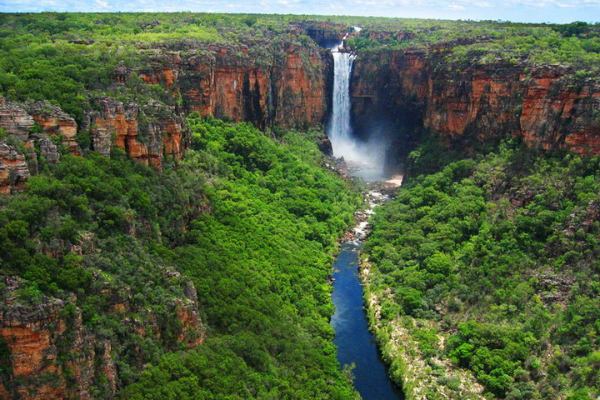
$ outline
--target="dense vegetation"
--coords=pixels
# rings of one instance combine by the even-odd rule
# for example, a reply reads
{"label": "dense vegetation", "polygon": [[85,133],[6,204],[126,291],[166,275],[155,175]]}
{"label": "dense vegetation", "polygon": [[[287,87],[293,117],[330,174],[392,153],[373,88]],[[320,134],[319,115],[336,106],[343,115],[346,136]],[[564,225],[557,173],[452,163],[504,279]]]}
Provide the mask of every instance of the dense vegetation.
{"label": "dense vegetation", "polygon": [[[600,160],[567,154],[543,155],[508,141],[489,155],[449,163],[438,172],[417,176],[399,192],[397,199],[378,212],[374,221],[374,231],[364,250],[372,263],[369,292],[380,299],[382,326],[378,336],[385,342],[393,335],[386,327],[404,326],[419,344],[419,354],[431,364],[430,373],[442,386],[450,382],[435,360],[448,359],[456,366],[471,370],[490,397],[513,399],[559,398],[586,399],[600,395],[600,349],[598,338],[600,315],[600,231],[598,194],[600,190]],[[413,153],[416,174],[438,157],[431,145]],[[446,339],[443,347],[440,335]]]}
{"label": "dense vegetation", "polygon": [[[194,280],[200,297],[206,305],[208,323],[218,332],[217,343],[227,343],[228,355],[224,365],[217,362],[211,352],[212,340],[192,354],[169,355],[156,367],[144,373],[142,380],[125,391],[124,398],[178,399],[182,391],[192,398],[201,398],[197,389],[213,388],[204,398],[229,398],[234,395],[244,398],[355,398],[353,392],[341,378],[332,343],[333,331],[328,321],[333,310],[329,298],[330,288],[327,284],[336,238],[352,220],[353,201],[358,199],[350,195],[342,182],[300,160],[320,159],[320,154],[313,145],[307,148],[306,139],[290,134],[283,137],[297,153],[293,156],[246,126],[247,131],[217,124],[207,124],[192,119],[197,153],[190,155],[211,166],[211,170],[228,169],[227,175],[236,178],[210,189],[208,194],[213,212],[193,221],[188,235],[191,243],[178,249],[172,256]],[[165,393],[172,387],[177,388],[169,398]],[[190,378],[199,383],[190,384]]]}
{"label": "dense vegetation", "polygon": [[579,73],[591,77],[597,74],[600,57],[600,26],[579,22],[566,25],[526,24],[502,23],[489,21],[475,22],[461,21],[457,22],[443,21],[424,22],[403,20],[388,32],[382,32],[372,28],[361,31],[360,35],[351,37],[348,41],[349,47],[359,52],[372,52],[405,49],[409,48],[438,49],[448,58],[447,63],[477,63],[488,64],[496,62],[508,62],[514,64],[531,63],[571,65],[577,68]]}
{"label": "dense vegetation", "polygon": [[[189,121],[193,132],[193,146],[179,166],[157,173],[115,151],[110,159],[92,153],[86,158],[64,155],[61,162],[29,180],[25,193],[3,198],[0,213],[0,253],[3,276],[19,276],[23,280],[15,302],[37,304],[53,297],[69,301],[71,292],[76,294],[86,332],[111,341],[118,355],[120,386],[128,385],[121,397],[128,399],[323,398],[354,399],[353,389],[339,369],[332,341],[333,331],[328,322],[332,309],[328,279],[336,240],[351,221],[358,199],[342,180],[320,166],[322,155],[311,140],[313,133],[277,132],[276,140],[247,124],[236,125],[192,115]],[[186,285],[164,271],[178,271],[190,278],[196,287],[204,321],[209,330],[205,344],[193,350],[183,350],[177,339],[181,326],[170,306],[172,299],[182,298]],[[114,309],[113,291],[127,298],[135,317],[166,332],[160,340],[138,335]],[[108,393],[101,380],[95,384],[94,395],[101,398]],[[71,357],[67,343],[59,356],[66,361]],[[147,363],[154,365],[147,369],[140,377],[140,367]]]}

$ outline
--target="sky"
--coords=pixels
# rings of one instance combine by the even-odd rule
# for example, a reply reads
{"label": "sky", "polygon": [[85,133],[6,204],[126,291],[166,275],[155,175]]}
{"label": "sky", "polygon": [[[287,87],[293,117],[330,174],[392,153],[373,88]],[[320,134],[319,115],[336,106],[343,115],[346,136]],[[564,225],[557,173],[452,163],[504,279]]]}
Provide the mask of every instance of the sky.
{"label": "sky", "polygon": [[0,0],[0,12],[38,12],[43,11],[98,12],[137,11],[160,12],[185,11],[204,12],[303,14],[379,16],[417,18],[492,20],[506,20],[522,22],[541,22],[564,23],[575,21],[600,22],[600,0],[428,0],[236,0],[180,0],[176,1],[162,0]]}

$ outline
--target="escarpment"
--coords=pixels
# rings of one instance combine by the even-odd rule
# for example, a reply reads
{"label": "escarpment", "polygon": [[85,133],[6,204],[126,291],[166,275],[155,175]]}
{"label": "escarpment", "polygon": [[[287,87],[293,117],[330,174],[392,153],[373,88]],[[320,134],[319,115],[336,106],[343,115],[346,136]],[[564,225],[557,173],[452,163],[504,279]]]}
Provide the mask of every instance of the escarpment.
{"label": "escarpment", "polygon": [[182,115],[173,108],[153,99],[142,105],[132,102],[125,104],[110,97],[102,97],[94,100],[96,108],[87,113],[83,126],[78,126],[75,120],[59,108],[46,101],[33,103],[28,105],[10,102],[0,97],[0,125],[3,129],[3,135],[0,139],[0,192],[7,193],[20,189],[30,176],[37,173],[39,162],[54,164],[60,159],[61,153],[59,146],[64,146],[64,151],[80,156],[84,153],[79,142],[86,146],[86,151],[93,150],[108,157],[115,146],[126,151],[129,156],[146,164],[161,169],[165,158],[181,159],[190,139],[189,130]]}
{"label": "escarpment", "polygon": [[184,115],[196,111],[201,115],[250,122],[262,129],[268,126],[303,127],[318,126],[325,122],[332,64],[327,49],[286,43],[281,50],[271,53],[271,49],[259,47],[253,49],[246,46],[213,46],[197,49],[184,45],[166,47],[156,46],[149,49],[153,53],[144,62],[133,67],[117,66],[114,72],[114,90],[120,93],[135,85],[136,75],[147,85],[159,85],[171,99],[164,101],[154,98],[134,98],[130,101],[117,100],[118,96],[89,94],[90,107],[79,127],[75,120],[58,107],[46,101],[29,104],[12,103],[2,98],[0,102],[0,125],[7,131],[0,141],[0,191],[6,193],[20,189],[28,178],[37,172],[37,165],[41,156],[51,164],[60,159],[59,143],[71,154],[81,155],[90,150],[109,156],[113,147],[122,148],[131,157],[161,170],[166,159],[179,160],[190,143],[190,136]]}
{"label": "escarpment", "polygon": [[160,84],[182,99],[183,106],[186,112],[198,111],[202,116],[213,115],[218,118],[229,118],[235,122],[245,121],[251,122],[263,130],[268,124],[286,127],[321,125],[325,120],[328,93],[326,83],[331,65],[327,52],[319,48],[289,44],[271,54],[271,49],[240,47],[224,47],[212,46],[207,49],[161,49],[151,56],[148,64],[139,69],[119,69],[121,79],[125,80],[134,71],[148,84]]}
{"label": "escarpment", "polygon": [[183,117],[172,108],[152,99],[143,105],[132,102],[124,104],[109,97],[104,97],[96,100],[97,109],[88,113],[82,130],[89,133],[91,140],[91,149],[109,157],[111,149],[116,146],[126,151],[129,156],[145,164],[161,169],[165,157],[173,159],[181,159],[190,139],[189,131]]}
{"label": "escarpment", "polygon": [[593,80],[576,80],[573,67],[502,62],[487,64],[476,63],[465,65],[450,61],[446,56],[447,49],[442,47],[436,50],[412,49],[361,54],[355,62],[352,85],[353,115],[358,122],[366,116],[385,115],[399,125],[408,126],[413,132],[421,128],[429,129],[452,141],[464,141],[473,137],[485,142],[507,134],[521,137],[528,146],[550,150],[565,149],[581,154],[600,155],[600,84]]}
{"label": "escarpment", "polygon": [[[266,44],[260,42],[234,45],[209,45],[197,46],[192,43],[148,44],[139,48],[141,57],[136,63],[116,66],[113,77],[116,91],[126,91],[137,78],[144,84],[159,87],[170,100],[150,98],[123,100],[118,96],[89,94],[90,108],[79,125],[58,107],[46,102],[23,105],[1,102],[0,124],[13,139],[3,139],[0,151],[0,191],[7,193],[19,188],[36,171],[40,154],[51,164],[60,158],[59,144],[77,156],[91,149],[107,156],[114,146],[124,149],[131,157],[161,170],[166,159],[180,160],[191,139],[184,116],[192,112],[251,123],[262,129],[268,126],[305,127],[322,125],[326,121],[332,82],[332,61],[328,49],[286,40]],[[406,149],[417,142],[423,129],[432,130],[452,142],[464,142],[474,138],[484,142],[508,135],[520,136],[527,145],[545,149],[566,149],[579,154],[600,154],[600,84],[592,79],[576,79],[574,67],[501,61],[484,64],[475,60],[460,63],[450,57],[451,45],[443,44],[427,48],[383,49],[359,53],[354,65],[351,87],[355,133],[360,135],[373,129],[373,123],[400,127],[397,141],[407,144]],[[323,44],[340,38],[344,31],[340,25],[321,23],[294,26],[290,34]],[[410,34],[370,31],[365,34],[369,40],[396,40],[408,43],[413,38]]]}

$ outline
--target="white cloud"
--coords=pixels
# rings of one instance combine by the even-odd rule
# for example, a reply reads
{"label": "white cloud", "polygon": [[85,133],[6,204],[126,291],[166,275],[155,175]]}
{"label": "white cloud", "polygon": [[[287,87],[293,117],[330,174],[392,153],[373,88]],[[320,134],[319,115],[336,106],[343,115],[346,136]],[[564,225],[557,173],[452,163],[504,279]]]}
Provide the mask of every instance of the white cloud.
{"label": "white cloud", "polygon": [[289,7],[297,4],[301,1],[299,0],[279,0],[275,3]]}
{"label": "white cloud", "polygon": [[569,8],[591,6],[600,6],[600,0],[566,0],[562,1],[554,0],[511,0],[506,3],[509,5],[517,6],[521,5],[540,8],[553,7],[565,8]]}
{"label": "white cloud", "polygon": [[96,4],[97,4],[102,7],[104,8],[108,8],[109,6],[108,2],[101,0],[95,0]]}
{"label": "white cloud", "polygon": [[393,7],[413,5],[418,5],[422,3],[422,0],[353,0],[352,3],[360,5],[376,6],[381,7]]}
{"label": "white cloud", "polygon": [[[560,8],[567,8],[591,6],[600,6],[600,0],[506,0],[502,3],[497,3],[486,0],[434,0],[426,2],[422,0],[351,0],[351,3],[356,5],[382,8],[386,7],[419,6],[437,8],[442,7],[448,9],[459,11],[465,11],[474,6],[478,7],[487,8],[498,6],[504,6],[508,7],[523,6],[541,8],[553,7]],[[288,2],[290,0],[280,0],[284,2]]]}

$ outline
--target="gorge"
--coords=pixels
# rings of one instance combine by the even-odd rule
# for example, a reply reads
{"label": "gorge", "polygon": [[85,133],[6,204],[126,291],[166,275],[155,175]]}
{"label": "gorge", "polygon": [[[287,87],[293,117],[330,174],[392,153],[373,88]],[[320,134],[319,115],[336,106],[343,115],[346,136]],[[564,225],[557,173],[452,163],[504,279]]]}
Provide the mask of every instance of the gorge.
{"label": "gorge", "polygon": [[[410,47],[411,36],[398,35],[399,40],[406,42],[406,50],[371,50],[362,52],[355,62],[352,45],[331,55],[327,48],[288,43],[277,47],[283,56],[267,60],[252,46],[229,47],[209,46],[198,50],[184,43],[177,46],[158,45],[138,67],[117,66],[111,73],[116,84],[124,84],[139,76],[144,84],[159,85],[182,104],[176,107],[157,100],[141,107],[136,102],[124,103],[109,97],[90,98],[98,111],[89,111],[78,121],[61,118],[63,110],[34,106],[28,114],[24,106],[2,100],[2,125],[9,133],[20,134],[26,143],[47,140],[28,138],[26,133],[37,121],[47,135],[63,135],[66,144],[75,155],[80,152],[74,139],[76,132],[86,132],[91,138],[90,149],[108,155],[112,146],[111,135],[117,135],[114,145],[123,148],[133,157],[160,168],[164,156],[179,158],[188,145],[189,136],[182,115],[193,111],[235,121],[250,121],[260,128],[268,126],[299,127],[317,126],[326,122],[332,96],[340,93],[333,85],[333,56],[347,60],[337,65],[353,72],[349,77],[351,101],[333,111],[329,124],[336,124],[335,131],[350,132],[338,119],[349,110],[359,149],[349,141],[337,145],[345,158],[380,159],[383,152],[390,152],[388,159],[402,159],[418,142],[424,130],[436,132],[449,143],[467,142],[471,140],[492,141],[509,134],[521,138],[530,148],[567,149],[578,154],[599,154],[597,113],[600,89],[594,80],[574,79],[574,69],[565,66],[527,65],[498,61],[493,64],[478,64],[473,56],[471,67],[465,69],[460,61],[447,55],[454,44],[446,43],[423,49]],[[6,192],[22,184],[30,173],[24,154],[13,154],[14,149],[6,148],[0,162],[1,190]],[[298,35],[307,34],[326,43],[343,38],[345,26],[319,23],[295,28]],[[374,34],[352,31],[349,37]],[[51,159],[57,158],[56,152],[44,145],[52,155]]]}
{"label": "gorge", "polygon": [[[491,21],[447,21],[346,17],[204,14],[60,14],[5,14],[0,19],[0,299],[0,399],[334,398],[347,400],[393,398],[422,399],[534,399],[589,400],[599,395],[598,311],[600,100],[598,25],[519,24]],[[397,172],[407,172],[406,185],[373,215],[371,234],[363,245],[339,242],[364,204],[364,192]],[[357,361],[354,381],[344,363]],[[362,292],[355,263],[361,263]],[[375,182],[365,186],[352,176]]]}

